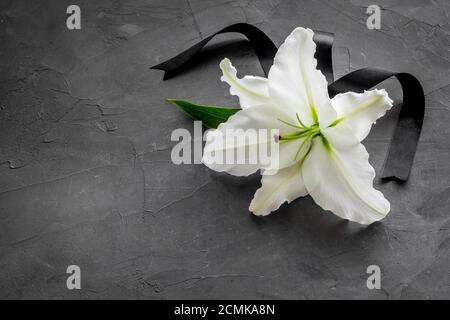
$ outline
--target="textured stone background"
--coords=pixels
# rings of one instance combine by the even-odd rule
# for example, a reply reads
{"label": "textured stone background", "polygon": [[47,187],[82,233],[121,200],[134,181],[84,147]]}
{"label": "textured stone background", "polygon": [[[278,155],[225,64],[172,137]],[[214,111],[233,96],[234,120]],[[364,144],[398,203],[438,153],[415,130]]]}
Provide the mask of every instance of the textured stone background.
{"label": "textured stone background", "polygon": [[[450,76],[450,6],[447,0],[253,1],[155,0],[105,1],[31,1],[1,0],[0,9],[0,298],[148,298],[155,299],[178,298],[450,298],[449,250],[450,176]],[[259,177],[239,178],[214,173],[201,165],[173,165],[170,159],[171,146],[170,133],[176,128],[193,129],[192,120],[163,100],[167,97],[187,98],[197,102],[234,106],[238,100],[229,96],[227,86],[220,82],[218,63],[224,55],[233,60],[240,74],[263,74],[259,64],[248,44],[238,36],[224,36],[203,55],[203,63],[174,79],[162,83],[162,72],[147,67],[171,57],[210,33],[229,24],[244,21],[253,23],[263,29],[279,45],[296,25],[335,33],[335,78],[364,65],[414,73],[423,84],[426,94],[426,110],[423,130],[410,180],[402,186],[392,182],[376,185],[391,202],[392,211],[384,221],[365,227],[343,221],[315,205],[309,197],[298,200],[264,219],[251,216],[247,209],[254,192],[259,186]],[[379,121],[365,143],[378,174],[382,167],[398,110]],[[75,2],[82,9],[82,31],[68,31],[65,25],[66,7]],[[367,30],[365,10],[370,3],[383,7],[381,31]],[[66,290],[66,267],[71,264],[80,265],[82,272],[82,290]],[[377,263],[382,269],[382,291],[366,289],[366,267]],[[381,84],[397,99],[401,97],[398,85],[392,80]]]}

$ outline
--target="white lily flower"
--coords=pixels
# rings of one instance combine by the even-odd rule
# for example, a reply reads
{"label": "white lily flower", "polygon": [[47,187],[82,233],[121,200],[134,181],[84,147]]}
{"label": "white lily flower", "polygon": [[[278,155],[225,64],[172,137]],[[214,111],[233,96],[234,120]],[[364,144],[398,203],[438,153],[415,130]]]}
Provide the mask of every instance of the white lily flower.
{"label": "white lily flower", "polygon": [[[256,215],[266,215],[276,210],[284,203],[309,194],[317,204],[342,218],[362,224],[369,224],[384,218],[390,210],[390,205],[381,192],[373,189],[374,169],[368,162],[369,155],[361,142],[368,134],[373,123],[392,107],[392,102],[385,90],[376,90],[366,91],[362,94],[351,92],[336,95],[333,99],[329,98],[326,79],[316,67],[318,63],[314,57],[316,46],[313,40],[313,31],[309,29],[296,28],[279,48],[267,78],[250,76],[239,79],[236,70],[226,57],[220,64],[223,74],[221,80],[229,84],[231,94],[238,96],[242,110],[233,115],[216,129],[225,135],[227,129],[280,129],[279,170],[275,175],[269,175],[265,167],[261,164],[248,165],[216,164],[204,161],[212,170],[227,172],[239,176],[245,176],[253,173],[260,169],[262,174],[262,186],[256,192],[249,209]],[[204,150],[204,159],[211,158],[212,153],[224,148],[210,133]]]}

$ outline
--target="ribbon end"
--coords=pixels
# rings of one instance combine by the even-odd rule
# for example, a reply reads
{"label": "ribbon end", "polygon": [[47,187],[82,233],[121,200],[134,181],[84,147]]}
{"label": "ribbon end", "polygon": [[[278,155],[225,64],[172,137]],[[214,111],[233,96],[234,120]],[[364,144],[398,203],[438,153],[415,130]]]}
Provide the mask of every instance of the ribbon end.
{"label": "ribbon end", "polygon": [[159,70],[164,71],[163,80],[164,81],[170,78],[170,75],[166,68],[162,65],[164,64],[157,64],[159,65],[155,65],[148,68],[151,70]]}
{"label": "ribbon end", "polygon": [[406,182],[408,179],[408,177],[404,178],[405,177],[399,177],[395,175],[389,175],[387,176],[382,176],[380,179],[382,183],[384,183],[388,182],[393,181],[401,185],[402,184],[406,183]]}
{"label": "ribbon end", "polygon": [[162,66],[161,68],[161,64],[157,64],[159,65],[150,66],[149,69],[156,70],[160,70],[165,71],[165,70]]}
{"label": "ribbon end", "polygon": [[[408,161],[407,159],[399,159],[392,154],[390,149],[388,156],[384,165],[380,179],[383,183],[384,182],[394,181],[400,184],[404,183],[408,180],[411,170],[412,164],[406,165],[408,163],[412,162],[412,159]],[[396,154],[398,153],[393,153]]]}

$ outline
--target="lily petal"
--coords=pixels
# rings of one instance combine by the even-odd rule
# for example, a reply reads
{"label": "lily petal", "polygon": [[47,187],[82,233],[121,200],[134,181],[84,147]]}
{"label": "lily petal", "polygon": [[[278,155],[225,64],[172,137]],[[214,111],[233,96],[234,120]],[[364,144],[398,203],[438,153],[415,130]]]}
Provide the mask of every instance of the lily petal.
{"label": "lily petal", "polygon": [[300,163],[296,163],[295,165],[282,169],[275,175],[262,175],[262,186],[257,190],[251,203],[249,209],[252,212],[256,215],[262,216],[267,215],[276,210],[285,202],[289,203],[298,198],[307,195],[307,191],[302,178],[300,167]]}
{"label": "lily petal", "polygon": [[307,126],[318,122],[317,109],[323,105],[327,108],[326,102],[329,98],[327,88],[327,82],[324,76],[320,71],[316,69],[317,61],[314,57],[316,46],[313,40],[313,31],[310,29],[296,28],[286,39],[280,47],[274,59],[274,63],[269,72],[268,78],[269,84],[269,92],[272,99],[279,105],[290,109],[294,114],[298,113],[301,119]]}
{"label": "lily petal", "polygon": [[316,203],[320,205],[323,209],[331,211],[340,217],[363,224],[369,224],[384,218],[390,210],[390,204],[384,197],[382,193],[373,188],[373,180],[375,176],[375,171],[368,161],[369,156],[365,148],[352,134],[350,129],[344,126],[335,126],[322,131],[323,136],[314,140],[312,148],[305,160],[302,169],[302,174],[306,188]]}
{"label": "lily petal", "polygon": [[[250,144],[250,141],[244,139],[240,143],[236,143],[231,147],[225,143],[226,139],[231,138],[230,134],[236,130],[252,130],[267,129],[268,134],[265,140],[261,138],[256,145],[259,148],[269,148],[269,144],[274,141],[274,137],[270,135],[270,129],[277,129],[279,135],[291,133],[293,129],[287,124],[278,119],[286,119],[294,123],[294,120],[290,120],[289,115],[279,108],[270,104],[266,104],[252,107],[238,112],[232,116],[224,123],[220,124],[218,128],[207,133],[203,156],[203,163],[213,170],[221,172],[227,172],[233,175],[242,176],[246,176],[255,172],[259,169],[277,169],[288,167],[295,163],[304,154],[305,150],[308,146],[302,138],[279,144],[279,152],[278,154],[279,164],[274,168],[266,163],[261,163],[259,156],[256,163],[251,164],[248,151],[250,146],[255,147],[254,143]],[[234,155],[241,154],[245,154],[245,164],[229,163],[218,163],[215,160],[217,154],[225,155],[229,152]]]}
{"label": "lily petal", "polygon": [[369,134],[372,125],[377,119],[381,117],[392,107],[393,103],[384,89],[380,90],[376,89],[359,93],[349,92],[336,95],[331,101],[332,104],[338,115],[338,119],[337,122],[344,124],[351,128],[354,135],[361,141]]}
{"label": "lily petal", "polygon": [[329,99],[323,103],[317,110],[319,121],[319,125],[321,129],[325,129],[330,125],[338,118],[338,114],[337,113],[333,107],[330,99]]}
{"label": "lily petal", "polygon": [[237,78],[237,71],[228,58],[221,60],[220,67],[223,73],[221,80],[229,84],[230,86],[230,94],[238,96],[241,108],[245,109],[258,104],[267,103],[270,99],[268,91],[268,82],[266,78],[254,76],[246,76],[241,79]]}

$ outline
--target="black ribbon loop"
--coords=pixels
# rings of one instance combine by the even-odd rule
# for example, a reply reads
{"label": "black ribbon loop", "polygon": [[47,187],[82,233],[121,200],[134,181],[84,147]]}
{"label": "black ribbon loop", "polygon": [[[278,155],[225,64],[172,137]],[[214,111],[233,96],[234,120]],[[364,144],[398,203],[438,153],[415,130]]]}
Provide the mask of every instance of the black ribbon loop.
{"label": "black ribbon loop", "polygon": [[[266,77],[267,77],[270,69],[273,64],[273,60],[278,49],[269,37],[262,31],[258,28],[250,24],[244,23],[237,23],[224,28],[216,32],[174,57],[164,62],[149,68],[165,71],[163,80],[167,80],[182,72],[187,65],[200,51],[205,45],[217,35],[225,33],[239,33],[247,37],[259,60]],[[318,67],[325,74],[326,78],[329,83],[333,82],[332,51],[332,46],[334,37],[331,33],[316,31],[314,33],[314,40],[317,46],[316,51],[316,57],[318,61]]]}
{"label": "black ribbon loop", "polygon": [[[418,79],[408,73],[398,73],[376,68],[363,68],[350,73],[333,82],[332,47],[334,37],[332,33],[314,31],[314,41],[317,45],[316,50],[317,67],[323,72],[329,84],[328,91],[331,98],[340,93],[351,91],[362,93],[394,75],[400,83],[403,91],[403,101],[399,117],[385,163],[381,178],[385,180],[393,179],[403,182],[408,179],[413,163],[419,139],[424,117],[425,103],[424,91]],[[190,48],[184,51],[173,58],[150,68],[165,71],[164,80],[169,79],[182,71],[200,50],[213,38],[219,34],[231,32],[241,33],[247,37],[257,56],[264,72],[267,77],[277,50],[275,45],[266,34],[255,26],[245,23],[237,23],[224,28],[202,40]]]}
{"label": "black ribbon loop", "polygon": [[258,58],[266,76],[267,76],[271,66],[272,66],[274,57],[277,51],[277,48],[270,38],[262,31],[255,26],[245,23],[237,23],[224,28],[202,40],[193,46],[179,54],[173,58],[150,68],[153,69],[157,69],[165,71],[163,80],[169,79],[181,72],[188,62],[211,40],[217,35],[231,32],[240,33],[247,37]]}

